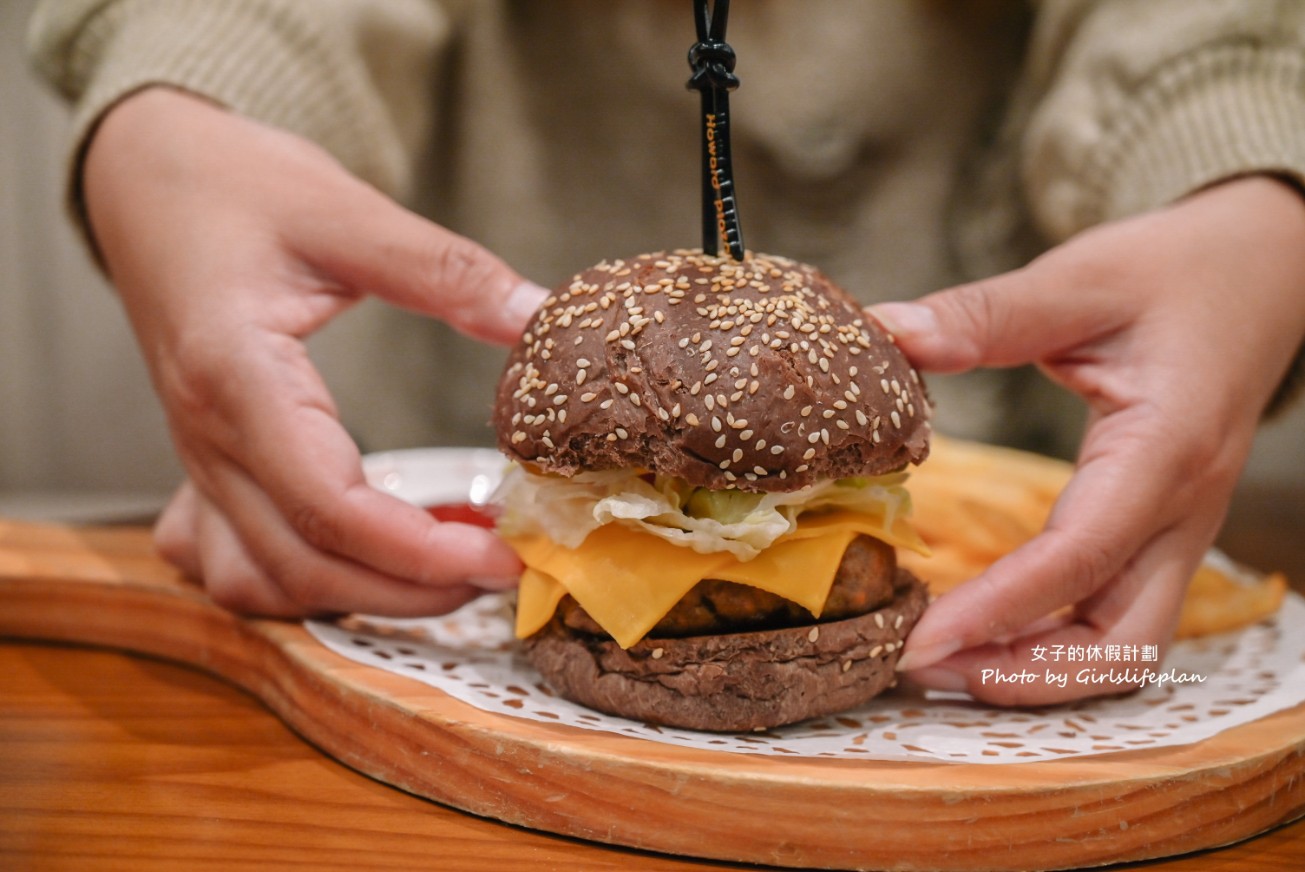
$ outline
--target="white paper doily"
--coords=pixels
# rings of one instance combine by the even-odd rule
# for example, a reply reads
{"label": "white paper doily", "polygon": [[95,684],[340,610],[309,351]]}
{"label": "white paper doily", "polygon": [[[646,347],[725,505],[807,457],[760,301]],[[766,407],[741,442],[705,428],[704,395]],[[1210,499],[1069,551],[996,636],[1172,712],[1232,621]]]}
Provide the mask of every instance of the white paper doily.
{"label": "white paper doily", "polygon": [[[1125,697],[1092,700],[1035,710],[1000,710],[952,695],[891,693],[844,714],[760,733],[714,734],[652,726],[598,713],[551,695],[533,668],[518,655],[512,629],[510,594],[487,596],[446,617],[411,620],[354,617],[338,623],[310,621],[304,625],[324,646],[354,661],[418,680],[482,711],[628,735],[647,740],[715,751],[807,757],[1007,764],[1193,743],[1305,701],[1305,634],[1283,630],[1305,626],[1305,600],[1292,592],[1275,617],[1237,632],[1174,644],[1163,664],[1148,658],[1146,650],[1048,650],[1040,667],[1063,675],[1068,682],[1086,682],[1107,671],[1135,671],[1148,680],[1144,689]],[[425,505],[489,495],[504,461],[491,450],[421,449],[367,457],[367,471],[374,485]]]}
{"label": "white paper doily", "polygon": [[308,630],[327,647],[351,660],[419,680],[483,711],[622,734],[658,742],[710,750],[791,756],[982,763],[1015,763],[1192,743],[1305,701],[1305,634],[1284,632],[1282,628],[1305,626],[1305,601],[1291,593],[1276,617],[1242,631],[1174,645],[1164,665],[1146,661],[1050,662],[1045,667],[1068,673],[1071,682],[1079,679],[1078,670],[1150,670],[1152,681],[1135,695],[1032,710],[1000,710],[962,699],[890,694],[845,714],[760,733],[714,734],[652,726],[602,714],[555,697],[542,684],[539,675],[517,655],[511,629],[510,600],[502,595],[483,598],[446,617],[415,620],[352,618],[340,624],[307,622]]}

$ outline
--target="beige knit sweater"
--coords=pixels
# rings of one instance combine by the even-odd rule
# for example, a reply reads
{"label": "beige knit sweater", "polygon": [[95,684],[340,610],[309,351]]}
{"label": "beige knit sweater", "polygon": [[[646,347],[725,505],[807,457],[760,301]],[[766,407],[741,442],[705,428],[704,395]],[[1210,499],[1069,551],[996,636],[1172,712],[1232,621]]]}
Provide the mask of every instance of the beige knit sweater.
{"label": "beige knit sweater", "polygon": [[[867,302],[911,296],[1013,267],[1084,227],[1160,205],[1214,181],[1249,172],[1272,171],[1305,185],[1305,3],[1300,0],[1051,0],[1030,7],[1018,2],[745,0],[732,9],[729,34],[743,86],[732,97],[739,203],[747,246],[816,263]],[[156,82],[187,88],[322,144],[352,171],[436,220],[483,243],[537,281],[551,285],[601,257],[698,244],[697,96],[684,90],[693,28],[689,3],[666,0],[111,0],[46,0],[31,23],[30,42],[39,69],[76,104],[71,195],[76,200],[76,155],[98,118],[122,96]],[[370,305],[320,340],[317,353],[363,447],[488,441],[488,402],[502,357],[427,322]],[[1077,422],[1075,407],[1030,371],[932,380],[942,430],[1066,452]]]}

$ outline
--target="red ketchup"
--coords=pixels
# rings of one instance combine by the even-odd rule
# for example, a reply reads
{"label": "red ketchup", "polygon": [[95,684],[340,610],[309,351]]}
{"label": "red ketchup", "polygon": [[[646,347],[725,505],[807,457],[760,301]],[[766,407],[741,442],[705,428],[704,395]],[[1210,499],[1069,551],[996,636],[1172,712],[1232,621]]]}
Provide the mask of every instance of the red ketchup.
{"label": "red ketchup", "polygon": [[463,523],[493,529],[496,523],[496,518],[490,507],[478,506],[468,503],[456,503],[454,504],[444,504],[425,507],[430,515],[439,521]]}

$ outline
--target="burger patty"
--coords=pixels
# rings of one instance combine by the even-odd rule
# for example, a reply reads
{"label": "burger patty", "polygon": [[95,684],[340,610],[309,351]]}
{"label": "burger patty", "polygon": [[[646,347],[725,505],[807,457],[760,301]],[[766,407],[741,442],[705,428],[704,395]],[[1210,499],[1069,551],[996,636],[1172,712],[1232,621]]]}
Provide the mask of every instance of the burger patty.
{"label": "burger patty", "polygon": [[[704,579],[693,588],[647,634],[658,639],[708,634],[759,630],[811,624],[814,616],[803,607],[775,594],[744,584],[718,579]],[[837,571],[820,620],[838,620],[867,613],[888,604],[894,597],[893,579],[896,569],[895,551],[891,546],[870,536],[860,535],[849,544]],[[564,625],[574,630],[597,636],[608,635],[572,597],[566,596],[558,605],[558,616]]]}
{"label": "burger patty", "polygon": [[896,571],[894,599],[885,606],[851,618],[775,629],[643,640],[624,650],[613,639],[577,632],[562,625],[559,615],[522,643],[526,656],[557,695],[605,713],[671,727],[714,731],[753,732],[857,707],[896,684],[896,667],[904,641],[927,605],[927,588],[908,571]]}

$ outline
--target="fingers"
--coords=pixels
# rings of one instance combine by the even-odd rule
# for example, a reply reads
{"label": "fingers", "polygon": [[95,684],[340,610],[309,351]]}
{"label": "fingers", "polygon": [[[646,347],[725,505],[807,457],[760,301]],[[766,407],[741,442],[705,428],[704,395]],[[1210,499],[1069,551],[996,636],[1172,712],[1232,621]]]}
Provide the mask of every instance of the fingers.
{"label": "fingers", "polygon": [[[427,512],[369,487],[365,479],[358,450],[337,419],[331,399],[300,342],[255,328],[246,328],[238,342],[220,352],[226,365],[218,378],[210,361],[199,367],[207,376],[189,376],[183,389],[166,382],[174,399],[172,421],[178,445],[196,487],[183,489],[163,517],[157,535],[165,555],[202,580],[220,603],[241,611],[273,615],[350,611],[405,615],[439,613],[460,605],[481,590],[511,588],[519,575],[521,565],[512,551],[488,529],[436,522]],[[195,541],[187,546],[183,533]]]}
{"label": "fingers", "polygon": [[357,290],[373,294],[393,304],[441,319],[472,337],[502,344],[516,341],[549,292],[522,277],[497,256],[468,239],[409,212],[358,182],[341,178],[341,185],[352,189],[348,214],[312,220],[313,233],[302,240],[303,256],[321,272]]}
{"label": "fingers", "polygon": [[981,367],[1004,367],[1045,360],[1061,352],[1109,335],[1126,324],[1133,308],[1128,298],[1100,300],[1090,308],[1065,288],[1084,282],[1106,289],[1112,284],[1101,267],[1057,253],[1055,263],[1034,262],[1029,267],[989,279],[930,294],[913,302],[884,303],[869,308],[867,313],[884,325],[916,366],[927,371],[950,373]]}
{"label": "fingers", "polygon": [[[1161,650],[1171,635],[1186,585],[1219,525],[1232,479],[1216,471],[1219,464],[1202,463],[1182,451],[1157,451],[1156,446],[1173,444],[1146,409],[1129,409],[1094,421],[1075,477],[1058,500],[1043,532],[975,578],[935,601],[913,630],[898,666],[920,684],[946,690],[966,690],[978,698],[998,704],[1038,704],[1119,692],[1132,686],[1128,680],[1066,679],[1066,664],[1040,663],[1033,652],[1053,646],[1148,645]],[[1019,680],[1002,681],[1000,676],[1020,676]]]}
{"label": "fingers", "polygon": [[205,466],[224,472],[205,484],[210,494],[224,505],[261,504],[260,496],[269,501],[284,520],[282,525],[236,523],[242,533],[264,543],[253,550],[279,563],[280,546],[266,540],[279,529],[321,551],[373,568],[377,572],[425,585],[448,585],[474,579],[482,588],[503,589],[514,585],[521,568],[515,553],[492,532],[478,527],[441,526],[424,510],[369,487],[364,477],[358,450],[335,417],[326,390],[300,346],[274,366],[251,361],[220,401],[230,419],[244,422],[235,437],[223,445],[222,456],[206,457]]}
{"label": "fingers", "polygon": [[201,572],[196,543],[196,531],[198,526],[197,509],[197,493],[188,479],[178,490],[162,511],[153,531],[154,544],[160,555],[190,577],[199,579]]}
{"label": "fingers", "polygon": [[[161,553],[188,574],[202,581],[211,598],[219,605],[240,613],[274,617],[296,617],[346,612],[399,616],[441,614],[454,610],[483,592],[469,583],[432,587],[377,573],[361,565],[331,557],[305,544],[280,526],[284,523],[273,507],[265,506],[255,514],[245,510],[240,516],[246,523],[262,523],[271,526],[260,535],[248,535],[188,483],[159,521],[155,534]],[[449,538],[464,534],[463,525],[447,524]],[[263,547],[268,553],[255,553]]]}
{"label": "fingers", "polygon": [[[181,92],[151,87],[121,102],[98,129],[87,156],[85,179],[90,216],[115,281],[130,291],[157,278],[160,265],[170,264],[170,280],[202,278],[205,292],[220,306],[230,295],[221,285],[236,280],[256,285],[270,281],[293,286],[298,293],[279,316],[283,330],[301,337],[319,326],[345,303],[371,293],[400,306],[440,318],[477,338],[502,343],[514,341],[548,292],[527,281],[497,257],[467,239],[419,217],[354,176],[316,145]],[[253,315],[266,323],[273,301],[264,296]]]}
{"label": "fingers", "polygon": [[900,666],[904,671],[929,666],[956,651],[1012,634],[1029,624],[1095,593],[1123,570],[1124,561],[1146,540],[1155,520],[1164,514],[1165,490],[1146,486],[1155,479],[1155,470],[1143,455],[1125,450],[1110,451],[1083,465],[1057,502],[1043,532],[1016,551],[996,561],[986,572],[938,599],[923,616],[909,638]]}
{"label": "fingers", "polygon": [[1181,530],[1161,535],[1147,545],[1132,562],[1102,588],[1096,602],[1087,602],[1072,612],[1063,612],[1013,636],[964,650],[926,668],[908,673],[911,682],[939,690],[963,691],[986,703],[1005,706],[1047,705],[1093,696],[1113,695],[1135,689],[1159,673],[1187,584],[1195,568],[1189,534]]}

